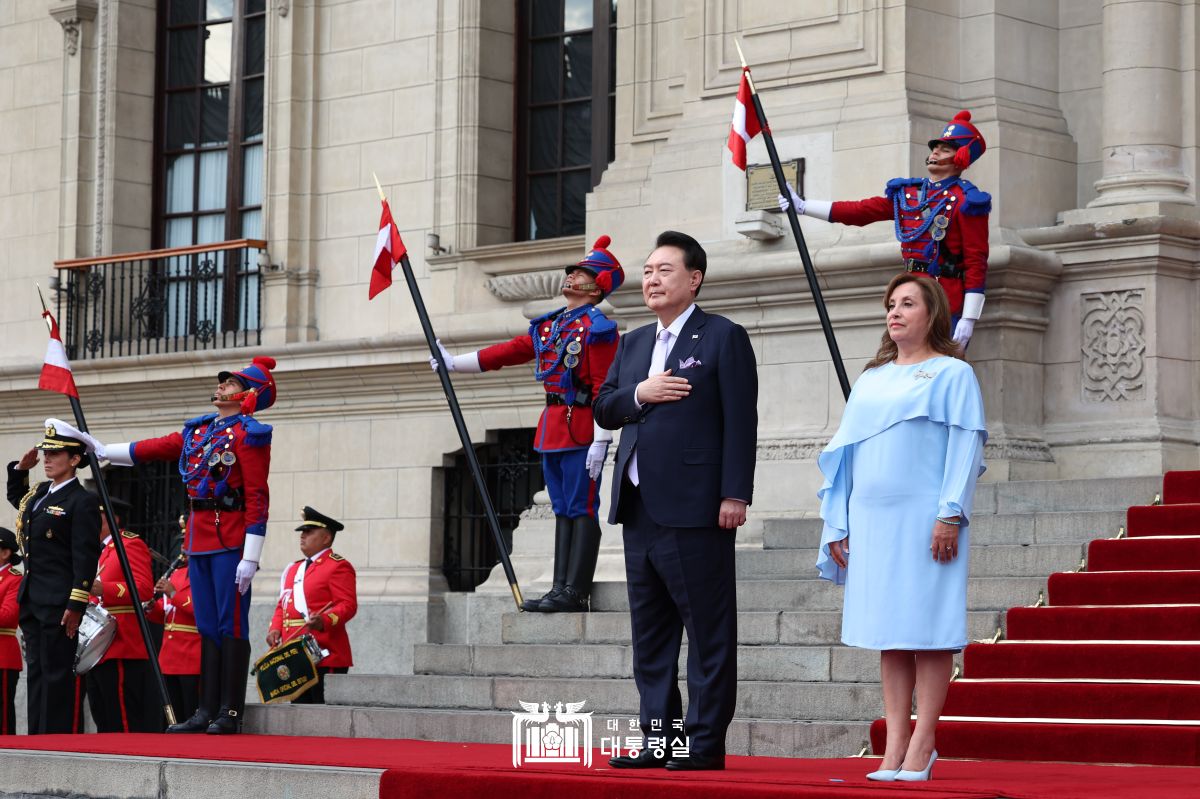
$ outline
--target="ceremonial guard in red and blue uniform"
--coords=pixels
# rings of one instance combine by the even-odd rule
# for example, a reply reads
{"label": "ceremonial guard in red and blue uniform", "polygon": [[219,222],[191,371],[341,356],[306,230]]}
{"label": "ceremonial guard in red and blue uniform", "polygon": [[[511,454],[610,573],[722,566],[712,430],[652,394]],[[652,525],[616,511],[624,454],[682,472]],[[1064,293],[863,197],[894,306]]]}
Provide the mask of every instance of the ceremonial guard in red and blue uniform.
{"label": "ceremonial guard in red and blue uniform", "polygon": [[[145,692],[147,681],[147,653],[133,606],[133,594],[126,580],[106,519],[102,512],[100,534],[103,544],[96,577],[91,588],[91,603],[100,605],[117,620],[117,634],[101,659],[86,675],[88,704],[98,732],[150,732],[146,725]],[[121,535],[140,601],[150,598],[153,582],[149,548],[136,533],[122,530]]]}
{"label": "ceremonial guard in red and blue uniform", "polygon": [[16,733],[15,696],[22,666],[22,653],[17,637],[19,618],[18,591],[23,573],[18,567],[22,560],[15,534],[9,529],[0,527],[0,735],[12,735]]}
{"label": "ceremonial guard in red and blue uniform", "polygon": [[281,576],[280,593],[266,641],[272,649],[284,641],[310,633],[326,654],[317,666],[318,680],[316,685],[292,701],[297,704],[324,704],[324,676],[330,673],[345,674],[354,663],[346,625],[357,613],[356,572],[348,560],[332,551],[335,535],[345,528],[342,523],[305,505],[301,510],[302,522],[295,530],[300,533],[300,549],[304,556],[288,566]]}
{"label": "ceremonial guard in red and blue uniform", "polygon": [[175,460],[188,493],[190,509],[184,541],[197,627],[202,635],[200,704],[192,718],[168,728],[168,732],[237,733],[241,728],[250,655],[248,635],[251,582],[258,567],[265,536],[269,502],[268,481],[272,428],[255,420],[250,414],[269,408],[276,400],[276,385],[270,371],[276,365],[273,358],[256,357],[250,366],[239,372],[220,371],[212,400],[218,411],[187,420],[181,433],[129,443],[104,446],[104,455],[113,464],[127,466],[150,460]]}
{"label": "ceremonial guard in red and blue uniform", "polygon": [[[832,202],[801,199],[790,191],[798,213],[838,223],[859,226],[892,219],[900,243],[906,271],[936,278],[946,293],[950,305],[955,341],[965,349],[983,309],[989,249],[988,224],[992,198],[960,175],[985,152],[986,142],[971,120],[970,111],[962,110],[947,124],[940,137],[928,141],[931,153],[926,162],[929,177],[895,178],[887,183],[884,195],[859,201]],[[788,200],[780,196],[780,205],[786,210]]]}
{"label": "ceremonial guard in red and blue uniform", "polygon": [[561,291],[568,305],[533,320],[527,333],[476,352],[453,356],[442,347],[442,357],[450,371],[475,373],[535,361],[535,378],[544,385],[546,404],[535,433],[535,449],[541,453],[543,471],[556,520],[554,572],[552,589],[540,599],[525,600],[524,609],[538,612],[587,611],[602,532],[598,520],[600,475],[613,434],[593,423],[592,402],[615,356],[618,340],[617,326],[595,306],[624,283],[624,272],[618,260],[607,250],[611,238],[602,235],[579,263],[569,268]]}
{"label": "ceremonial guard in red and blue uniform", "polygon": [[199,695],[199,677],[202,654],[201,636],[196,626],[185,552],[180,554],[179,564],[155,584],[155,597],[148,603],[146,614],[149,621],[164,625],[162,642],[158,655],[159,663],[173,708],[181,718],[190,718],[197,710]]}

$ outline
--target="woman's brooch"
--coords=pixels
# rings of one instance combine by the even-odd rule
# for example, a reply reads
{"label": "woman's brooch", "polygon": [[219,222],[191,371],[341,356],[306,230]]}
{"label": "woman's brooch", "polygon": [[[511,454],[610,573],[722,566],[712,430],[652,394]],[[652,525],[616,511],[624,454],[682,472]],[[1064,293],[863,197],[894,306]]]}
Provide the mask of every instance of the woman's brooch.
{"label": "woman's brooch", "polygon": [[917,370],[914,374],[914,379],[931,379],[935,377],[937,373],[933,373],[922,370]]}

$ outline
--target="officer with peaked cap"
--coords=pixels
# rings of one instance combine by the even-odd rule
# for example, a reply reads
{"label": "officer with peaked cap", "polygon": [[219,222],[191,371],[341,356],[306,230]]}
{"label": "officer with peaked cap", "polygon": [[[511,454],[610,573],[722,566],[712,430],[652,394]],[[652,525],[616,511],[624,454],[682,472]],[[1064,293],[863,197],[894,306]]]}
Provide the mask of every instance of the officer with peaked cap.
{"label": "officer with peaked cap", "polygon": [[271,371],[276,365],[275,359],[259,356],[243,371],[220,371],[211,402],[218,410],[186,421],[182,432],[135,442],[104,446],[100,454],[115,465],[128,466],[148,460],[176,461],[188,494],[190,510],[185,540],[196,624],[202,636],[200,705],[191,718],[168,728],[168,732],[186,733],[233,734],[241,730],[250,657],[249,614],[252,581],[260,560],[266,529],[269,502],[268,481],[272,428],[255,420],[251,414],[269,408],[276,400],[276,386]]}
{"label": "officer with peaked cap", "polygon": [[22,653],[16,634],[19,621],[18,591],[23,572],[17,567],[22,561],[15,533],[9,529],[0,527],[0,735],[16,734],[15,698],[16,690],[22,668]]}
{"label": "officer with peaked cap", "polygon": [[[896,178],[888,182],[883,196],[848,203],[801,199],[788,187],[798,213],[830,221],[859,226],[892,219],[907,271],[935,278],[945,291],[950,304],[954,340],[965,349],[983,309],[989,247],[988,224],[992,198],[960,175],[986,151],[986,143],[967,110],[962,110],[945,127],[939,137],[929,140],[930,155],[926,158],[927,177]],[[779,195],[780,207],[786,210],[790,201]]]}
{"label": "officer with peaked cap", "polygon": [[317,666],[319,682],[296,699],[294,703],[324,703],[324,675],[331,673],[344,674],[354,664],[346,626],[357,612],[356,573],[349,561],[331,550],[336,534],[345,528],[342,523],[305,505],[301,510],[301,524],[295,530],[300,533],[300,549],[303,556],[288,566],[281,576],[280,593],[266,641],[273,649],[283,641],[306,634],[312,634],[322,649],[328,652]]}
{"label": "officer with peaked cap", "polygon": [[[99,501],[76,479],[76,470],[88,466],[87,453],[96,449],[96,440],[59,419],[46,419],[43,440],[20,459],[8,464],[8,500],[18,509],[16,529],[24,544],[25,572],[18,593],[20,620],[28,669],[28,730],[29,734],[82,733],[83,682],[74,672],[75,638],[96,572],[101,547]],[[40,450],[47,481],[30,487],[29,472],[37,463]]]}
{"label": "officer with peaked cap", "polygon": [[[538,423],[534,447],[542,455],[543,473],[556,520],[553,586],[543,597],[524,601],[524,610],[539,612],[588,611],[601,534],[598,518],[600,476],[613,433],[594,424],[591,405],[617,353],[618,327],[595,306],[624,283],[624,272],[617,258],[607,249],[611,238],[602,235],[579,263],[569,268],[561,291],[568,305],[532,320],[527,333],[476,352],[453,356],[437,343],[449,371],[475,373],[535,361],[535,378],[544,384],[546,407]],[[436,360],[430,359],[431,368],[437,369]]]}

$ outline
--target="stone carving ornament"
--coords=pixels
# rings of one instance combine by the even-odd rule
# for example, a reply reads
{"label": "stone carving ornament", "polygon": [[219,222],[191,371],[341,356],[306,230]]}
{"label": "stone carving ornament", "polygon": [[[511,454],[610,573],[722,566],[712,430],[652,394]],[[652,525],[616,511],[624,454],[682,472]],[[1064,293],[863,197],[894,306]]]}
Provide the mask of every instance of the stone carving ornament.
{"label": "stone carving ornament", "polygon": [[1144,289],[1082,294],[1082,388],[1084,401],[1093,402],[1141,400],[1145,393],[1145,319],[1143,311]]}

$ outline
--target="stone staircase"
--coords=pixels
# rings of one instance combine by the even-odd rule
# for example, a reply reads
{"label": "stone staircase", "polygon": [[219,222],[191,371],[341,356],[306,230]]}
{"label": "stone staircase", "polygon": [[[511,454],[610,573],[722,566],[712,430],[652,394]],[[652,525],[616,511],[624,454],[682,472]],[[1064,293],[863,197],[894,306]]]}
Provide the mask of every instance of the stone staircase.
{"label": "stone staircase", "polygon": [[[339,675],[328,679],[326,706],[250,706],[246,717],[249,731],[276,734],[398,737],[450,741],[506,742],[511,740],[511,711],[520,709],[519,701],[587,701],[586,709],[595,711],[595,736],[613,735],[610,719],[625,736],[637,714],[625,583],[607,580],[596,585],[592,613],[544,615],[514,612],[508,594],[466,594],[448,602],[445,642],[415,644],[413,675]],[[852,755],[864,747],[870,723],[882,713],[877,653],[839,645],[841,590],[815,578],[813,565],[822,522],[817,518],[765,519],[760,542],[737,551],[739,647],[739,689],[736,717],[726,740],[731,754],[820,757]],[[1159,488],[1161,477],[988,483],[979,485],[973,522],[968,624],[971,638],[992,638],[1009,606],[1035,603],[1051,572],[1074,570],[1091,538],[1115,535],[1130,504],[1148,502]],[[685,672],[686,641],[680,671]]]}

